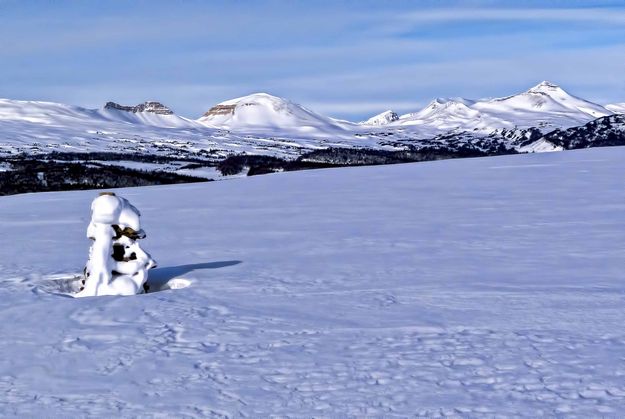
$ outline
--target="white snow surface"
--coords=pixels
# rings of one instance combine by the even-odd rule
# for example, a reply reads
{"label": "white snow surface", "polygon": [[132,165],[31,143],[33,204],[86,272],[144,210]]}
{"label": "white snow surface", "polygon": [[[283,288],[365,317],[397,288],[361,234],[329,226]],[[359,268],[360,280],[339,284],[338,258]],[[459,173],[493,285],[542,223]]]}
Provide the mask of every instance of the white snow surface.
{"label": "white snow surface", "polygon": [[439,130],[459,130],[468,131],[472,130],[490,132],[496,129],[502,129],[537,127],[545,132],[558,128],[566,128],[583,124],[600,117],[611,115],[612,111],[598,104],[573,96],[554,83],[544,81],[522,93],[507,97],[474,101],[460,98],[452,99],[436,99],[419,112],[404,115],[394,124],[405,126],[419,126]]}
{"label": "white snow surface", "polygon": [[320,115],[288,100],[265,93],[257,93],[250,95],[222,102],[215,106],[225,107],[230,106],[234,108],[230,111],[222,112],[216,115],[205,115],[197,120],[210,127],[229,129],[242,132],[271,132],[277,129],[285,129],[303,134],[330,133],[346,129],[349,123],[341,122]]}
{"label": "white snow surface", "polygon": [[625,113],[625,103],[618,103],[614,104],[606,105],[606,108],[612,112],[617,114],[621,114]]}
{"label": "white snow surface", "polygon": [[[148,276],[148,270],[156,266],[156,262],[142,249],[134,235],[128,236],[123,234],[116,238],[117,234],[113,227],[123,230],[128,229],[140,236],[144,235],[140,222],[140,213],[129,201],[122,197],[104,193],[95,198],[91,205],[91,219],[87,229],[87,237],[93,241],[89,251],[89,256],[84,273],[84,288],[77,293],[76,297],[87,297],[117,295],[134,295],[143,293]],[[115,244],[123,248],[123,260],[115,260],[113,256]]]}
{"label": "white snow surface", "polygon": [[285,173],[219,182],[118,190],[142,210],[142,225],[150,234],[144,242],[161,264],[149,277],[156,292],[132,297],[63,298],[74,276],[80,275],[88,242],[83,235],[95,191],[44,193],[0,197],[3,242],[0,257],[0,412],[8,417],[95,417],[208,417],[326,416],[579,417],[622,416],[625,412],[625,290],[623,262],[625,255],[625,191],[621,185],[625,148],[611,148],[372,167]]}
{"label": "white snow surface", "polygon": [[363,122],[360,124],[367,125],[380,126],[385,125],[398,120],[399,116],[395,112],[391,110],[386,111],[374,116]]}

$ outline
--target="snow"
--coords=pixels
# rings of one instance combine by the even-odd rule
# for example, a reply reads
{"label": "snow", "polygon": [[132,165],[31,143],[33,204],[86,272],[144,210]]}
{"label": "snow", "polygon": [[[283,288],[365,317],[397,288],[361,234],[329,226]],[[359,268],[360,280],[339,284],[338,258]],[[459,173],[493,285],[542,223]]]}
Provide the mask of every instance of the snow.
{"label": "snow", "polygon": [[391,110],[386,111],[372,117],[365,121],[361,122],[362,125],[366,125],[379,126],[386,125],[399,119],[399,116],[395,112]]}
{"label": "snow", "polygon": [[3,241],[0,251],[0,407],[4,416],[158,416],[190,417],[345,416],[431,417],[556,416],[619,416],[625,412],[625,323],[623,274],[625,193],[621,183],[625,148],[611,148],[372,167],[286,173],[211,183],[137,188],[116,191],[142,210],[141,224],[150,234],[144,242],[161,265],[149,273],[155,292],[137,296],[71,299],[58,295],[81,272],[88,242],[83,236],[94,191],[27,194],[0,198]]}
{"label": "snow", "polygon": [[72,125],[87,125],[91,124],[108,125],[112,123],[135,124],[166,128],[196,128],[202,126],[194,121],[174,115],[161,115],[148,112],[134,113],[108,109],[88,109],[76,106],[50,102],[12,100],[8,99],[0,99],[0,121],[7,122],[16,122],[40,124],[44,125],[48,128],[52,126],[62,127]]}
{"label": "snow", "polygon": [[625,113],[625,103],[618,103],[614,104],[606,105],[606,108],[614,113],[621,114],[621,113]]}
{"label": "snow", "polygon": [[[320,116],[286,101],[280,102],[289,108],[276,111],[276,120],[271,119],[273,108],[247,106],[242,114],[246,118],[253,116],[268,121],[261,127],[241,125],[236,133],[225,127],[212,127],[200,122],[175,115],[164,115],[147,112],[129,112],[112,109],[88,109],[56,103],[21,101],[0,99],[0,156],[15,154],[39,154],[55,151],[136,153],[162,155],[173,157],[188,156],[197,157],[195,153],[209,151],[215,156],[224,157],[232,152],[273,155],[289,158],[297,156],[308,150],[324,147],[332,141],[347,147],[359,146],[372,147],[377,146],[377,138],[364,138],[356,136],[357,129],[346,130],[345,127],[356,125]],[[245,122],[245,118],[238,118],[239,122]]]}
{"label": "snow", "polygon": [[422,110],[413,114],[402,115],[399,119],[397,123],[403,126],[416,126],[427,127],[439,132],[444,132],[454,130],[463,130],[470,131],[478,129],[487,132],[491,132],[496,128],[513,128],[515,124],[496,115],[489,115],[473,108],[475,103],[462,99],[445,99],[439,98],[432,101]]}
{"label": "snow", "polygon": [[222,102],[212,108],[202,117],[195,120],[172,114],[166,115],[149,112],[129,112],[110,108],[92,109],[55,103],[0,99],[0,156],[20,154],[41,154],[54,151],[135,153],[152,154],[176,158],[204,156],[214,161],[234,153],[270,155],[288,159],[295,158],[308,151],[335,146],[382,149],[401,149],[408,145],[420,146],[439,136],[467,134],[474,138],[484,138],[503,130],[510,131],[535,127],[546,133],[556,129],[582,125],[601,116],[619,112],[618,104],[605,107],[571,95],[553,83],[543,82],[522,93],[508,97],[484,100],[452,99],[436,99],[420,111],[398,116],[393,111],[387,111],[359,124],[326,117],[288,100],[265,93],[258,93]]}
{"label": "snow", "polygon": [[545,132],[558,128],[566,128],[583,124],[599,117],[610,115],[611,111],[602,106],[569,94],[559,86],[550,82],[544,81],[520,94],[507,97],[474,101],[462,98],[450,99],[436,99],[419,112],[404,115],[394,124],[405,126],[416,126],[442,131],[455,130],[491,132],[498,129],[538,127]]}
{"label": "snow", "polygon": [[326,133],[341,131],[345,125],[335,120],[317,114],[299,105],[282,98],[263,93],[256,93],[250,95],[226,101],[218,104],[197,121],[208,126],[229,129],[242,132],[271,132],[276,130],[277,128],[305,134]]}
{"label": "snow", "polygon": [[[134,295],[142,293],[148,277],[148,270],[157,265],[150,255],[142,249],[137,240],[146,236],[140,225],[140,212],[127,200],[112,193],[104,192],[94,199],[91,205],[91,220],[87,229],[87,237],[93,241],[89,253],[89,258],[84,271],[83,285],[74,296],[82,298],[86,297],[119,295]],[[117,255],[114,250],[116,246],[122,249],[121,254]]]}
{"label": "snow", "polygon": [[552,152],[562,151],[565,149],[561,146],[557,146],[545,139],[542,138],[526,146],[522,146],[518,148],[518,151],[522,153]]}
{"label": "snow", "polygon": [[535,126],[538,121],[540,127],[559,128],[581,125],[594,119],[612,114],[611,112],[602,106],[569,94],[556,84],[544,81],[523,93],[509,97],[490,100],[476,103],[475,108],[482,111],[498,113],[507,113],[509,119],[516,121],[518,125]]}

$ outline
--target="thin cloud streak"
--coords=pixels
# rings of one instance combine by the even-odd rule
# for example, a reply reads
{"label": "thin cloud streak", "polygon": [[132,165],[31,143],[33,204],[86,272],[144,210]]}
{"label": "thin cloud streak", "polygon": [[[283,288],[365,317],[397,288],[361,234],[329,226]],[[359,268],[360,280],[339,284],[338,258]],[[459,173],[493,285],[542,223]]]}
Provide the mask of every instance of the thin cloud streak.
{"label": "thin cloud streak", "polygon": [[621,10],[616,10],[612,8],[581,8],[577,9],[545,8],[522,9],[518,8],[503,8],[495,9],[474,8],[470,9],[452,9],[422,10],[398,15],[386,15],[391,20],[418,22],[442,22],[488,20],[495,21],[521,21],[534,20],[580,22],[589,22],[625,25],[625,13]]}

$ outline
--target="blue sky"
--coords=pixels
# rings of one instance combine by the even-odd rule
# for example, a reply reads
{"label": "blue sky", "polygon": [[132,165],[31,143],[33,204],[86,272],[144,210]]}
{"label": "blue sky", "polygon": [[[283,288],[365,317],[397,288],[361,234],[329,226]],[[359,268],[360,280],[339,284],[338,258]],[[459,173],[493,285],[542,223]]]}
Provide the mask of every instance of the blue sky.
{"label": "blue sky", "polygon": [[27,1],[0,0],[0,98],[56,101],[97,108],[110,100],[132,105],[149,99],[160,100],[181,115],[195,118],[220,101],[260,91],[283,96],[325,115],[358,120],[390,108],[402,113],[417,110],[436,97],[461,97],[475,98],[507,95],[522,91],[543,80],[554,81],[573,94],[602,103],[625,102],[625,2],[621,1],[380,1],[172,1]]}

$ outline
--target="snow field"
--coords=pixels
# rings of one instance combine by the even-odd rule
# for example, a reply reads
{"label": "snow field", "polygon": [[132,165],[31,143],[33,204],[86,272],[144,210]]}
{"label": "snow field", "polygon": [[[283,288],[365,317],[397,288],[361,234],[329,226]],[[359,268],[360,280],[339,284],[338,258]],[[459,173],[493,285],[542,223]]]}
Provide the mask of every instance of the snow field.
{"label": "snow field", "polygon": [[289,173],[209,183],[118,190],[142,211],[142,225],[150,235],[143,241],[160,265],[149,274],[165,291],[130,297],[65,298],[50,292],[82,270],[88,244],[84,232],[94,191],[18,195],[0,198],[0,210],[5,244],[0,248],[0,408],[5,416],[36,416],[42,412],[54,416],[270,416],[471,416],[619,416],[625,407],[625,323],[623,278],[625,205],[622,177],[625,148],[606,149]]}

